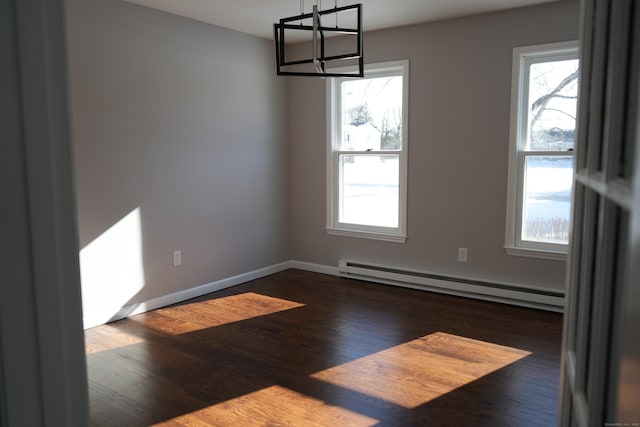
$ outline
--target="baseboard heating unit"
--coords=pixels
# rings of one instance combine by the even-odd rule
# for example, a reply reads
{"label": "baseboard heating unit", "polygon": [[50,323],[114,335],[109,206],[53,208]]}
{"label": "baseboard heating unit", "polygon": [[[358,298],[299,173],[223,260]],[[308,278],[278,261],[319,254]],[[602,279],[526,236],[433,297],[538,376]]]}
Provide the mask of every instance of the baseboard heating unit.
{"label": "baseboard heating unit", "polygon": [[398,286],[485,300],[558,312],[562,312],[564,308],[564,292],[552,289],[537,287],[491,282],[473,279],[448,276],[355,261],[343,259],[339,261],[338,269],[341,276],[351,278]]}

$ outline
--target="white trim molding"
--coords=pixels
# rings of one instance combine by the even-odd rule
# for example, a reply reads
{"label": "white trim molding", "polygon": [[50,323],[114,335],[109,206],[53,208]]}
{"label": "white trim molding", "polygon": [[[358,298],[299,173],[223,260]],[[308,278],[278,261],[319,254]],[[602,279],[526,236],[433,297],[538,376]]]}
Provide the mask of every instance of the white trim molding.
{"label": "white trim molding", "polygon": [[481,280],[476,278],[447,276],[429,272],[354,261],[340,260],[337,267],[295,260],[290,260],[246,273],[180,291],[150,300],[124,306],[115,313],[107,310],[85,316],[84,323],[85,329],[178,303],[274,274],[290,269],[295,269],[329,275],[446,294],[551,311],[562,312],[564,305],[564,290],[559,290],[523,284]]}
{"label": "white trim molding", "polygon": [[170,305],[182,302],[211,293],[274,274],[291,268],[290,261],[285,262],[252,271],[187,289],[149,300],[124,306],[114,314],[113,310],[94,311],[90,314],[85,314],[84,319],[84,328],[87,329],[96,326],[153,310]]}
{"label": "white trim molding", "polygon": [[341,276],[339,269],[336,267],[328,266],[314,263],[310,263],[301,261],[291,260],[289,263],[289,268],[302,270],[312,272],[330,275],[335,276]]}
{"label": "white trim molding", "polygon": [[534,249],[517,247],[515,246],[505,246],[504,248],[507,254],[509,255],[550,260],[567,261],[567,252]]}
{"label": "white trim molding", "polygon": [[528,124],[527,104],[529,99],[528,76],[528,66],[537,61],[552,61],[570,59],[575,59],[578,55],[578,41],[561,42],[530,46],[517,47],[513,49],[512,66],[511,101],[509,156],[507,183],[507,196],[505,234],[505,252],[510,255],[565,261],[568,248],[568,244],[523,240],[521,236],[523,207],[523,195],[525,184],[525,162],[528,155],[541,155],[558,157],[571,156],[572,152],[554,151],[549,152],[537,151],[525,151],[523,146],[527,140]]}
{"label": "white trim molding", "polygon": [[[341,83],[355,78],[327,78],[326,93],[326,124],[327,128],[326,171],[326,231],[328,235],[370,239],[399,243],[405,243],[407,236],[407,175],[409,136],[408,132],[409,102],[409,59],[378,63],[365,64],[365,78],[397,76],[402,76],[402,116],[401,120],[402,142],[401,150],[368,149],[364,151],[355,151],[345,150],[340,147],[342,138],[341,95]],[[360,156],[397,156],[399,161],[398,192],[398,222],[397,227],[376,226],[350,223],[340,221],[340,204],[341,170],[339,165],[340,157],[345,154]],[[338,72],[348,71],[350,67],[332,70]]]}

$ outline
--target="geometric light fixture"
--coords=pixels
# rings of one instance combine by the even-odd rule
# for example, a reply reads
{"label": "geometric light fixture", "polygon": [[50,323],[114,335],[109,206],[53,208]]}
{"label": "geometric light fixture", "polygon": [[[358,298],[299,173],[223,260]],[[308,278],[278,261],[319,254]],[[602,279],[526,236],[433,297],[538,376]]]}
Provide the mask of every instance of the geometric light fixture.
{"label": "geometric light fixture", "polygon": [[[336,0],[333,8],[325,10],[319,10],[317,0],[310,13],[304,13],[304,2],[301,0],[301,10],[299,15],[283,18],[274,24],[274,36],[277,74],[287,76],[338,77],[364,77],[363,37],[362,32],[362,4],[355,4],[338,8]],[[310,49],[297,49],[295,54],[287,43],[287,36],[293,33],[303,36],[310,45]],[[338,43],[332,43],[334,35],[345,35]],[[351,66],[349,71],[335,71],[335,68]]]}

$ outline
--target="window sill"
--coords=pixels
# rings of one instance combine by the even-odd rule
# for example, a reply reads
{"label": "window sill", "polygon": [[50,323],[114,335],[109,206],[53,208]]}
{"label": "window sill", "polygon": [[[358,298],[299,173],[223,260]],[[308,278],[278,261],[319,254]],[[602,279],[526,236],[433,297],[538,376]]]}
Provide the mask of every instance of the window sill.
{"label": "window sill", "polygon": [[527,248],[518,247],[510,246],[505,246],[505,250],[508,255],[544,259],[550,260],[567,261],[567,252]]}
{"label": "window sill", "polygon": [[381,233],[362,231],[353,230],[349,230],[334,228],[327,227],[326,230],[327,234],[332,235],[338,236],[360,238],[384,241],[396,243],[406,243],[407,235]]}

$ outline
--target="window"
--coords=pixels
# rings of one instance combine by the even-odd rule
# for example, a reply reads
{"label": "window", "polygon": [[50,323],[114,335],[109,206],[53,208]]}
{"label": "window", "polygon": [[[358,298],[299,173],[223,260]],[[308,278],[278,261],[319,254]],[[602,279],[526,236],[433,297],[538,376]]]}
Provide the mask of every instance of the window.
{"label": "window", "polygon": [[328,125],[327,176],[327,232],[331,234],[402,242],[406,241],[406,196],[408,73],[408,60],[386,63],[365,65],[365,78],[329,78],[327,84],[327,121]]}
{"label": "window", "polygon": [[577,42],[567,42],[518,48],[514,49],[513,68],[507,220],[506,241],[505,250],[510,254],[556,259],[565,259],[567,250],[570,226],[571,198],[573,175],[573,153],[577,108],[579,64]]}

